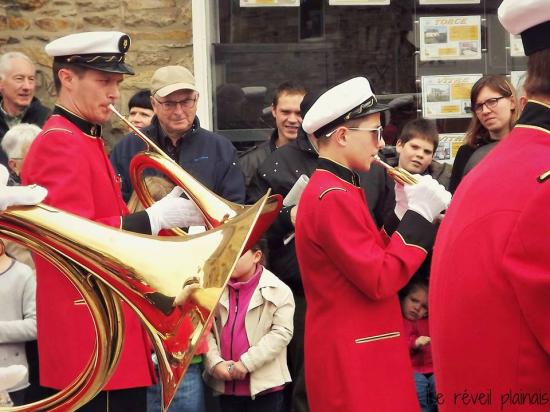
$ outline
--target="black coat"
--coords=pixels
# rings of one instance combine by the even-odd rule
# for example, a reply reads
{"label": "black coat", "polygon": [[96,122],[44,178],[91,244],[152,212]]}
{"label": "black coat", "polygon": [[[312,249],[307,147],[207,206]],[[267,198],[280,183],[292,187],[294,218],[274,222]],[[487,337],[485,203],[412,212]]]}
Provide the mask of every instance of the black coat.
{"label": "black coat", "polygon": [[[258,169],[247,190],[247,203],[253,203],[266,193],[268,188],[272,188],[272,193],[286,196],[294,184],[302,174],[310,176],[316,168],[319,154],[302,131],[296,140],[291,142],[271,153]],[[268,267],[296,293],[303,296],[303,289],[295,249],[293,237],[286,245],[284,240],[295,230],[290,220],[290,211],[292,207],[284,207],[276,220],[266,234],[269,248]],[[361,185],[364,191],[369,209],[377,225],[381,228],[385,217],[391,209],[391,186],[393,182],[388,180],[385,170],[377,164],[373,164],[368,172],[359,174]]]}
{"label": "black coat", "polygon": [[454,194],[463,177],[476,165],[483,159],[488,152],[494,148],[496,141],[489,138],[481,137],[477,139],[476,146],[473,146],[465,144],[459,147],[453,165],[449,186],[449,191]]}
{"label": "black coat", "polygon": [[275,129],[268,140],[260,143],[247,150],[239,156],[239,162],[245,178],[245,182],[248,187],[254,175],[259,167],[265,160],[276,148],[275,141],[278,136],[278,131]]}
{"label": "black coat", "polygon": [[[40,127],[42,127],[51,113],[51,110],[42,105],[38,98],[33,97],[31,103],[28,107],[22,118],[21,123],[27,123],[34,124]],[[8,125],[3,115],[0,113],[0,141],[4,136],[9,129]],[[7,155],[0,147],[0,163],[7,167],[8,160]]]}

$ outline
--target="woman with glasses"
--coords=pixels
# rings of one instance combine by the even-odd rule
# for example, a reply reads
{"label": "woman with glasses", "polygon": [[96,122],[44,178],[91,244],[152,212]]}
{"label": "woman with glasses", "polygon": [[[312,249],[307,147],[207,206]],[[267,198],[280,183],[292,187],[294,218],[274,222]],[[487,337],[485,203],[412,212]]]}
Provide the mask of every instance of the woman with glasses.
{"label": "woman with glasses", "polygon": [[508,135],[518,117],[518,107],[514,88],[504,76],[496,75],[487,75],[478,80],[471,89],[471,106],[472,118],[464,140],[465,144],[459,148],[453,166],[449,189],[454,193],[462,179],[499,141]]}

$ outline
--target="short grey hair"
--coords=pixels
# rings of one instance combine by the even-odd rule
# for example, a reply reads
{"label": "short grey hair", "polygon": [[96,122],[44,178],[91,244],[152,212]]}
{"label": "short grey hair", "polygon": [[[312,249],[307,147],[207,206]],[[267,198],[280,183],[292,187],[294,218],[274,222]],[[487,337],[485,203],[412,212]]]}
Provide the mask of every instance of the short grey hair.
{"label": "short grey hair", "polygon": [[13,51],[12,52],[8,52],[0,56],[0,80],[3,80],[5,76],[12,68],[11,60],[16,59],[22,59],[27,60],[34,68],[34,62],[25,54],[21,52]]}
{"label": "short grey hair", "polygon": [[8,159],[20,159],[24,158],[30,146],[36,137],[41,132],[41,128],[33,124],[26,123],[22,123],[13,127],[6,132],[0,144],[2,148],[7,155]]}

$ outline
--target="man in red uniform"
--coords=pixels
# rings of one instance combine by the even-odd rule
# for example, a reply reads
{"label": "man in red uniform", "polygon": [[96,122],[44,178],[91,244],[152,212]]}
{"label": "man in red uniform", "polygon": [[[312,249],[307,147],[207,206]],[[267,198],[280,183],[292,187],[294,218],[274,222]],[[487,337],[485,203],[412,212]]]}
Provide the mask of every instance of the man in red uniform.
{"label": "man in red uniform", "polygon": [[[37,183],[49,190],[45,203],[89,219],[119,228],[153,234],[164,228],[189,225],[191,221],[200,220],[191,202],[171,194],[143,212],[129,215],[121,195],[120,186],[107,157],[101,135],[101,126],[110,116],[109,106],[119,98],[119,86],[124,74],[133,74],[132,69],[124,63],[125,54],[130,45],[130,38],[123,33],[115,32],[76,33],[56,40],[46,46],[46,52],[54,57],[53,75],[58,95],[58,100],[54,111],[29,150],[22,172],[23,184]],[[92,354],[95,341],[91,316],[80,294],[55,267],[39,257],[36,261],[37,273],[37,322],[41,385],[55,389],[62,389],[72,382],[80,373]],[[92,411],[145,411],[145,388],[153,382],[153,369],[150,356],[150,342],[137,317],[124,304],[125,340],[118,367],[102,393],[82,409]]]}
{"label": "man in red uniform", "polygon": [[307,394],[311,412],[346,411],[406,412],[419,410],[406,341],[401,337],[403,325],[397,293],[420,266],[432,244],[435,232],[432,221],[450,202],[450,194],[430,176],[417,176],[418,184],[404,187],[404,195],[398,199],[400,220],[395,219],[392,227],[379,231],[370,214],[355,171],[368,171],[382,143],[380,113],[388,107],[378,104],[366,78],[357,77],[330,89],[317,100],[304,118],[303,127],[307,133],[313,133],[318,137],[319,162],[299,202],[296,220],[296,247],[307,304],[305,334],[305,370]]}
{"label": "man in red uniform", "polygon": [[[525,52],[529,59],[525,90],[529,101],[511,133],[462,181],[439,231],[434,250],[430,296],[430,316],[436,384],[440,399],[440,411],[550,411],[550,221],[548,211],[550,203],[550,45],[550,6],[548,0],[504,0],[499,9],[499,18],[505,28],[513,34],[521,34]],[[483,101],[472,102],[473,107],[483,105]]]}

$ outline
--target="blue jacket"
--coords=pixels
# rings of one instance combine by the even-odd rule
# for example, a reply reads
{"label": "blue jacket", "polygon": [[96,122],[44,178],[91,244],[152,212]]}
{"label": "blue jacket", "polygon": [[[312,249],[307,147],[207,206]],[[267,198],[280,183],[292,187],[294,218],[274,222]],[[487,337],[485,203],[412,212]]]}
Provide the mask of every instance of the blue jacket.
{"label": "blue jacket", "polygon": [[[245,185],[243,175],[238,165],[237,154],[236,150],[230,141],[224,137],[201,128],[197,116],[191,129],[183,136],[174,160],[196,179],[215,193],[228,200],[241,204],[245,203]],[[129,168],[130,162],[134,155],[141,151],[146,149],[145,143],[132,132],[122,138],[114,147],[109,158],[116,172],[120,175],[124,200],[128,201],[133,190],[129,175]],[[141,130],[162,148],[161,138],[164,134],[155,115],[150,126]]]}

